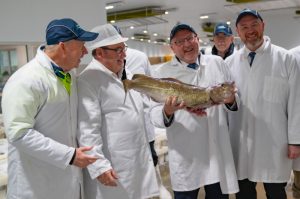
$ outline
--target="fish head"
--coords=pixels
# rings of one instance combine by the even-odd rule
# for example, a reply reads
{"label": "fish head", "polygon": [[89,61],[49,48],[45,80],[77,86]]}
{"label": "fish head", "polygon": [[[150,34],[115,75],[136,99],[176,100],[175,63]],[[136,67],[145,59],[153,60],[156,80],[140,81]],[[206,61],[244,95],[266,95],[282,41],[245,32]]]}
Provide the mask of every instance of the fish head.
{"label": "fish head", "polygon": [[216,86],[210,88],[210,98],[211,98],[213,102],[217,103],[221,103],[226,99],[230,97],[235,94],[236,90],[234,82],[228,83],[230,82],[227,82],[220,84]]}

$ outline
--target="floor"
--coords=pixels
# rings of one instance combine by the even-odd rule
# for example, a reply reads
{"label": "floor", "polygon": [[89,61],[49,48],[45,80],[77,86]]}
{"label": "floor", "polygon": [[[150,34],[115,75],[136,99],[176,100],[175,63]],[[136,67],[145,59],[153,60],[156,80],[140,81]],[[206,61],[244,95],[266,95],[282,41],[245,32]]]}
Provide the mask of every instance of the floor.
{"label": "floor", "polygon": [[[163,164],[159,166],[159,167],[161,174],[162,181],[164,185],[171,194],[173,197],[173,192],[172,192],[170,183],[169,172],[168,164],[166,163]],[[261,199],[266,199],[263,188],[262,184],[258,183],[257,189],[258,197],[256,198]],[[288,199],[293,199],[290,186],[287,186],[287,191]],[[200,193],[198,197],[198,199],[203,199],[205,198],[205,194],[203,190],[204,189],[200,189]],[[0,190],[0,199],[5,199],[5,190]],[[235,197],[234,195],[230,195],[229,199],[235,199]],[[151,198],[154,199],[163,199],[165,198],[154,197],[156,198]]]}
{"label": "floor", "polygon": [[[171,194],[173,197],[173,192],[172,192],[170,180],[169,175],[168,158],[167,139],[165,131],[165,129],[160,129],[156,128],[155,130],[156,134],[155,141],[155,147],[159,157],[159,167],[163,184],[166,188]],[[261,183],[258,183],[257,188],[257,199],[266,199],[266,198],[263,186]],[[287,191],[287,199],[293,199],[291,190],[291,186],[288,185],[286,189]],[[198,199],[205,199],[205,194],[203,190],[204,189],[200,189],[200,193],[199,194]],[[230,194],[230,199],[235,199],[235,197],[233,193],[231,196]],[[163,199],[165,198],[161,198],[157,197],[152,199]]]}
{"label": "floor", "polygon": [[[173,197],[173,194],[171,188],[169,174],[168,164],[167,163],[163,163],[165,164],[159,165],[162,179],[164,185],[172,195]],[[260,183],[258,183],[257,188],[257,199],[266,199],[265,193],[264,192],[263,185]],[[287,186],[287,193],[288,199],[293,199],[292,195],[291,188],[290,186]],[[204,189],[200,189],[200,193],[198,197],[198,199],[205,199],[205,194],[203,190]],[[235,199],[235,197],[234,195],[230,195],[229,199]],[[155,198],[152,199],[160,199],[159,197]],[[160,198],[162,199],[164,198]]]}

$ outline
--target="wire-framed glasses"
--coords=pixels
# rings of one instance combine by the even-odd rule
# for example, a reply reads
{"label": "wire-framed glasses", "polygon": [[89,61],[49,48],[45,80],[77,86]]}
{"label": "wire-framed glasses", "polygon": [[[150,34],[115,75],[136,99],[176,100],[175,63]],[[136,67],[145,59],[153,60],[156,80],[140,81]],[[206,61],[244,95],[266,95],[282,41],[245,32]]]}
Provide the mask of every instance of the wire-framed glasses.
{"label": "wire-framed glasses", "polygon": [[126,52],[127,48],[127,46],[123,47],[125,48],[120,47],[116,48],[111,48],[107,47],[103,46],[105,47],[101,47],[102,49],[114,51],[118,54],[120,54],[124,52]]}
{"label": "wire-framed glasses", "polygon": [[173,43],[180,47],[181,46],[183,46],[185,42],[189,42],[189,43],[194,41],[197,36],[193,34],[191,35],[190,35],[186,37],[183,39],[175,40]]}

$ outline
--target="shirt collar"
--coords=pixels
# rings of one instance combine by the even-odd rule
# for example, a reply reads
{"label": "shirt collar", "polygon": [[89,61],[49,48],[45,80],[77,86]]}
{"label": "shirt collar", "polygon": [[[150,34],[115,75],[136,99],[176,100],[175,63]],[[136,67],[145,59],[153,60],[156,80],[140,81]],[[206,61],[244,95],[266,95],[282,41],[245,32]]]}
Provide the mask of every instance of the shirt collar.
{"label": "shirt collar", "polygon": [[[266,47],[267,43],[269,40],[269,38],[268,37],[264,37],[263,39],[263,43],[259,48],[255,50],[256,54],[262,54],[264,51]],[[244,55],[245,56],[247,57],[251,51],[245,46]]]}
{"label": "shirt collar", "polygon": [[[181,60],[175,55],[175,57],[177,61],[178,64],[179,62],[182,66],[186,66],[189,64]],[[201,59],[201,53],[200,53],[197,58],[195,63],[197,63],[200,67],[201,63],[200,61]]]}

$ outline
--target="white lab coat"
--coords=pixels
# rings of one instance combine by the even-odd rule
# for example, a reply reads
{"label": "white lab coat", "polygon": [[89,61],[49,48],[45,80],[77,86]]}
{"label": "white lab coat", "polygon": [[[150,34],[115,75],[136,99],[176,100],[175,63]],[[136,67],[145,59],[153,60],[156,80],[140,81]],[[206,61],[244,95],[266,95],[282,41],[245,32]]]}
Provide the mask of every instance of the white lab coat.
{"label": "white lab coat", "polygon": [[[140,51],[130,48],[128,48],[126,52],[126,66],[125,64],[126,71],[128,70],[133,74],[144,74],[150,76],[151,76],[150,67],[150,63],[146,54]],[[151,105],[151,101],[148,97],[143,95],[144,102],[145,107],[144,111],[145,123],[148,140],[150,142],[155,140],[155,131],[154,126],[150,123],[149,109]]]}
{"label": "white lab coat", "polygon": [[[290,51],[294,56],[295,57],[298,68],[300,69],[300,46],[298,46],[290,50]],[[300,159],[299,157],[293,161],[293,170],[295,170],[300,171]],[[298,144],[300,144],[299,142]]]}
{"label": "white lab coat", "polygon": [[230,112],[229,123],[232,146],[239,180],[248,178],[249,180],[259,182],[276,183],[287,182],[290,176],[292,165],[292,160],[288,159],[288,144],[300,144],[300,105],[299,101],[300,97],[300,80],[299,71],[295,63],[295,59],[284,49],[271,44],[270,38],[265,36],[263,45],[257,51],[251,69],[247,59],[249,51],[244,47],[228,58],[226,60],[230,68],[239,92],[241,101],[241,106],[238,112]]}
{"label": "white lab coat", "polygon": [[[137,92],[133,91],[129,91],[124,102],[125,96],[123,85],[120,79],[96,60],[94,58],[84,71],[80,74],[78,82],[79,109],[78,116],[79,119],[80,145],[85,146],[94,146],[92,154],[102,157],[94,163],[88,166],[88,173],[84,171],[85,189],[87,199],[142,199],[152,197],[158,195],[158,187],[155,172],[148,142],[146,136],[144,121],[144,109],[141,95]],[[119,177],[117,187],[110,187],[102,185],[96,178],[113,167]]]}
{"label": "white lab coat", "polygon": [[[169,163],[172,188],[176,191],[189,191],[194,190],[202,186],[220,182],[222,193],[234,193],[238,191],[237,180],[230,143],[225,109],[222,105],[212,107],[207,109],[207,116],[200,117],[183,110],[175,111],[174,120],[170,127],[166,128],[169,151]],[[212,55],[201,55],[200,62],[200,67],[196,70],[186,67],[187,64],[180,63],[176,58],[165,64],[157,68],[153,74],[158,78],[169,77],[175,78],[183,82],[203,87],[211,86],[224,82],[231,81],[229,70],[223,60],[219,57]],[[155,126],[160,127],[164,127],[162,110],[164,104],[160,104],[150,109],[151,119]]]}
{"label": "white lab coat", "polygon": [[8,153],[8,189],[7,198],[12,199],[51,199],[55,198],[74,199],[79,199],[82,182],[82,176],[81,169],[77,167],[68,165],[73,155],[76,145],[77,97],[75,76],[72,79],[72,85],[71,96],[69,96],[65,88],[54,73],[49,59],[39,47],[36,57],[34,59],[14,73],[8,81],[3,92],[2,105],[5,130],[9,142]]}

